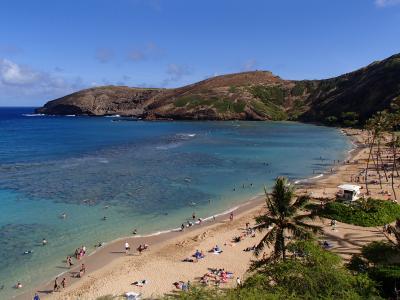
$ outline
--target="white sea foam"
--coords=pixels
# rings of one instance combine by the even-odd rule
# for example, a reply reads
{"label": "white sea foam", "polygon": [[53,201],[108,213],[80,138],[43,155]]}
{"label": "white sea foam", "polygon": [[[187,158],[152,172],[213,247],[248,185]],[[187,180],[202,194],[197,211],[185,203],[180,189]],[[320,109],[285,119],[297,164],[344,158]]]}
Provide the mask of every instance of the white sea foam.
{"label": "white sea foam", "polygon": [[325,175],[322,173],[320,174],[319,174],[315,176],[309,178],[301,179],[294,181],[294,184],[299,184],[299,183],[311,181],[322,177]]}
{"label": "white sea foam", "polygon": [[36,117],[47,116],[44,114],[22,114],[22,116],[29,117]]}

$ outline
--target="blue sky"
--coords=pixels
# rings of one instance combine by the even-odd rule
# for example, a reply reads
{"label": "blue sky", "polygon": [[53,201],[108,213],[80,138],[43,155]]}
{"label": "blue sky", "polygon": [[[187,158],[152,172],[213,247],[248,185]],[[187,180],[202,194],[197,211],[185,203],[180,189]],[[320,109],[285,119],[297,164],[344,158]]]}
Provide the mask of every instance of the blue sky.
{"label": "blue sky", "polygon": [[153,86],[176,87],[221,74],[251,70],[269,70],[285,79],[319,79],[339,75],[400,52],[400,0],[198,0],[36,0],[1,0],[0,5],[0,106],[38,106],[49,100],[86,87],[109,84],[148,87]]}

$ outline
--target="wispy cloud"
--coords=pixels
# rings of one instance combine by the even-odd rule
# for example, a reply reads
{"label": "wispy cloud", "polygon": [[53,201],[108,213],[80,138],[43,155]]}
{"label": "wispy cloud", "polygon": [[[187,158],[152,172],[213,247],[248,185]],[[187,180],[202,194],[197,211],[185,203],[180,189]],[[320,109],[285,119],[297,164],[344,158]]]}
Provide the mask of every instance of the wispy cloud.
{"label": "wispy cloud", "polygon": [[0,95],[5,98],[10,98],[22,96],[43,97],[43,101],[53,97],[58,97],[85,87],[85,86],[81,78],[77,77],[67,79],[54,72],[48,72],[37,70],[27,65],[22,65],[8,59],[0,58]]}
{"label": "wispy cloud", "polygon": [[375,5],[382,8],[385,7],[396,5],[399,5],[400,4],[400,0],[375,0]]}
{"label": "wispy cloud", "polygon": [[103,63],[107,63],[113,58],[114,54],[112,50],[108,48],[100,48],[96,50],[95,57],[99,62]]}
{"label": "wispy cloud", "polygon": [[152,42],[149,43],[142,47],[136,47],[130,50],[127,55],[128,60],[134,61],[135,62],[142,61],[150,59],[155,59],[160,57],[164,54],[164,50],[154,43]]}
{"label": "wispy cloud", "polygon": [[242,66],[241,70],[244,71],[248,71],[255,70],[258,64],[256,60],[254,59],[250,59],[246,61],[242,64]]}
{"label": "wispy cloud", "polygon": [[171,84],[172,83],[180,81],[183,78],[188,75],[192,74],[192,68],[186,65],[170,64],[169,63],[166,70],[167,78],[163,80],[162,85],[163,86],[167,86]]}

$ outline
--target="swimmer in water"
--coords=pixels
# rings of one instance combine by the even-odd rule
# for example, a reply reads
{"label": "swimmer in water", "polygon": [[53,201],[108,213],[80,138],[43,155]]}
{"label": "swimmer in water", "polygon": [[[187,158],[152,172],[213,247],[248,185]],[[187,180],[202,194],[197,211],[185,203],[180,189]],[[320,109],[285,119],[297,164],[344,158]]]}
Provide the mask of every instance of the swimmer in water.
{"label": "swimmer in water", "polygon": [[67,216],[68,215],[64,212],[59,216],[63,219],[65,219]]}
{"label": "swimmer in water", "polygon": [[107,217],[105,216],[101,219],[104,221],[108,220],[107,219]]}
{"label": "swimmer in water", "polygon": [[47,241],[45,238],[43,238],[42,243],[43,246],[47,245],[48,242]]}

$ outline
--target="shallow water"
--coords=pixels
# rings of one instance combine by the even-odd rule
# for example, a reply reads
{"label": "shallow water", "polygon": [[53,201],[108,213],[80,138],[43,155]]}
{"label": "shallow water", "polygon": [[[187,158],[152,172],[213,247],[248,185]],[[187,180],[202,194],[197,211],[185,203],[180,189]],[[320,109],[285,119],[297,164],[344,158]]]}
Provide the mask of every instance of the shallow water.
{"label": "shallow water", "polygon": [[[224,210],[262,192],[264,185],[270,186],[276,176],[283,175],[293,180],[315,176],[325,170],[334,159],[344,159],[352,144],[337,129],[287,122],[115,122],[111,118],[23,116],[32,113],[32,108],[0,108],[0,289],[0,299],[8,298],[17,293],[12,287],[19,279],[24,285],[23,292],[63,271],[63,259],[81,245],[86,245],[91,252],[94,244],[130,234],[133,228],[138,228],[140,234],[144,234],[177,227],[195,212],[200,217],[205,217]],[[50,243],[45,248],[39,245],[44,236]],[[33,254],[23,255],[24,250],[33,250]],[[59,217],[64,211],[67,215],[66,220]],[[107,215],[107,222],[101,219]]]}

